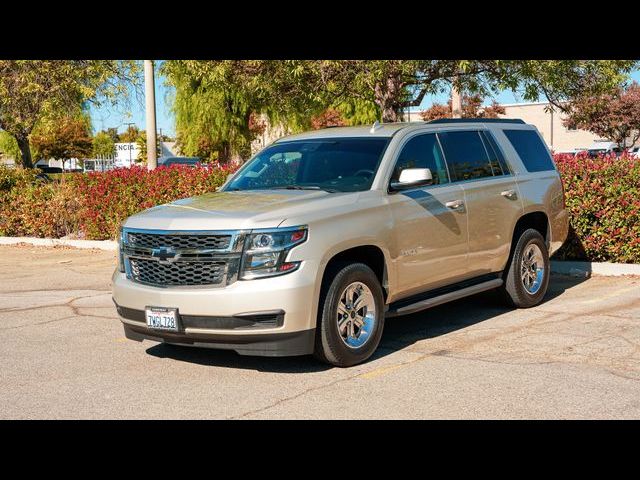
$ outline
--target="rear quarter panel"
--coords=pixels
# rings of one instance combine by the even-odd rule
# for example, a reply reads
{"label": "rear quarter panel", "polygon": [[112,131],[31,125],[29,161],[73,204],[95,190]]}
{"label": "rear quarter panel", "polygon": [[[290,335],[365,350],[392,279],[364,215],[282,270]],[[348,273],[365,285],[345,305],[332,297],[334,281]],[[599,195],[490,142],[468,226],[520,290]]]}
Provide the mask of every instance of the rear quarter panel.
{"label": "rear quarter panel", "polygon": [[[551,255],[561,247],[568,235],[569,223],[568,213],[564,206],[564,193],[559,173],[555,170],[536,172],[528,172],[525,167],[517,152],[501,129],[495,128],[492,130],[501,147],[506,155],[508,161],[516,176],[517,186],[523,206],[523,214],[535,212],[544,212],[549,220],[548,242],[549,254]],[[525,125],[519,126],[515,125],[508,128],[516,129],[521,128],[530,130],[531,126]],[[549,150],[541,136],[544,145]]]}

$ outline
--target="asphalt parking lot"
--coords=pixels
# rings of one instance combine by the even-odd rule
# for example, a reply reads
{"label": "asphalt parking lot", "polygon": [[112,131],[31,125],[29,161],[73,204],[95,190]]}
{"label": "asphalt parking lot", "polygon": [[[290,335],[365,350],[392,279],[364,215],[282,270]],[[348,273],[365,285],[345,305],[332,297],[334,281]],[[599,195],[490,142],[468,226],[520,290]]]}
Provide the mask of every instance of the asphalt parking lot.
{"label": "asphalt parking lot", "polygon": [[381,346],[371,362],[348,369],[329,368],[306,357],[282,358],[247,358],[228,351],[215,351],[126,341],[111,300],[109,281],[116,257],[113,252],[25,246],[4,246],[0,248],[0,364],[0,419],[66,418],[310,418],[314,419],[439,418],[640,418],[640,278],[593,277],[589,279],[553,276],[546,302],[530,310],[513,310],[502,307],[493,294],[486,293],[407,317],[388,320]]}

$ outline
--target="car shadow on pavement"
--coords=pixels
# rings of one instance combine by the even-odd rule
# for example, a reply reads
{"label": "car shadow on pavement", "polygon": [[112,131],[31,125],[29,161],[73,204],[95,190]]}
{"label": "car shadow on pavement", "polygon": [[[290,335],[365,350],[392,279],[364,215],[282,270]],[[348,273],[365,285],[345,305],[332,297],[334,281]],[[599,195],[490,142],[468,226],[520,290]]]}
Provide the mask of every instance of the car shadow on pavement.
{"label": "car shadow on pavement", "polygon": [[[377,359],[406,348],[419,341],[444,335],[468,327],[513,310],[513,308],[506,306],[496,291],[489,291],[410,315],[386,319],[385,330],[379,347],[371,359]],[[219,350],[162,344],[157,344],[145,350],[149,355],[208,366],[252,370],[274,373],[308,373],[325,371],[333,367],[321,363],[310,356],[286,357],[260,357],[242,356],[231,350]],[[545,302],[563,294],[566,290],[584,282],[587,278],[577,278],[561,275],[554,275],[545,298]]]}

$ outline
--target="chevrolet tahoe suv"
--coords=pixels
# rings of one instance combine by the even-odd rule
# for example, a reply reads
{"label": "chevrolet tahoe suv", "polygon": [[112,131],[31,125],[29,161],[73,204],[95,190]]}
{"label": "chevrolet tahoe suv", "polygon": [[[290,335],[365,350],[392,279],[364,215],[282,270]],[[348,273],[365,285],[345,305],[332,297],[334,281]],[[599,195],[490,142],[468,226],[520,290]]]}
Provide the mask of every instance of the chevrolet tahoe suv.
{"label": "chevrolet tahoe suv", "polygon": [[378,347],[386,318],[408,314],[483,291],[497,288],[512,306],[526,308],[541,303],[549,281],[549,256],[561,246],[569,230],[561,180],[539,131],[520,120],[447,119],[423,123],[376,124],[365,127],[328,128],[278,139],[249,160],[216,192],[151,208],[128,218],[121,229],[118,267],[113,276],[113,298],[128,338],[139,341],[144,339],[171,344],[235,350],[238,354],[276,356],[312,354],[335,366],[350,366],[367,360]]}

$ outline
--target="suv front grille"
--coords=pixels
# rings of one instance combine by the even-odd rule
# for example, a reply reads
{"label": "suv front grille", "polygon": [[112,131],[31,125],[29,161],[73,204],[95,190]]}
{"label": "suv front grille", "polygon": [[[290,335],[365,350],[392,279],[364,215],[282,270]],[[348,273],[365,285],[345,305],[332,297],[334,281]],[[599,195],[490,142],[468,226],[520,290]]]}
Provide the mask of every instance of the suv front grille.
{"label": "suv front grille", "polygon": [[133,280],[143,283],[166,286],[211,285],[219,284],[224,281],[226,270],[226,262],[222,261],[204,262],[180,261],[169,263],[160,262],[156,260],[150,260],[139,258],[130,258],[130,265],[131,275]]}
{"label": "suv front grille", "polygon": [[133,247],[148,248],[171,247],[175,249],[225,249],[229,247],[231,239],[231,235],[189,235],[167,234],[162,235],[149,233],[128,232],[127,237],[127,243]]}
{"label": "suv front grille", "polygon": [[244,234],[237,231],[211,231],[193,232],[140,230],[124,228],[122,238],[122,257],[127,277],[133,281],[158,287],[203,286],[223,287],[234,283],[237,279],[241,258]]}

